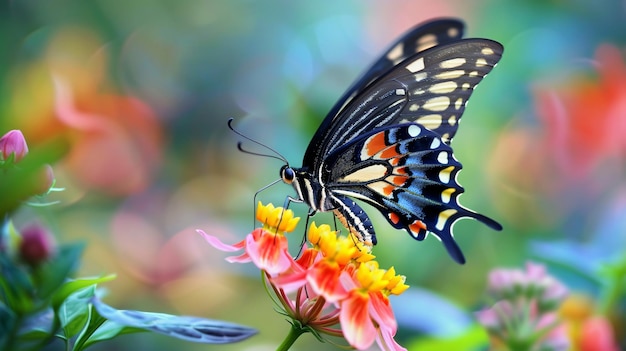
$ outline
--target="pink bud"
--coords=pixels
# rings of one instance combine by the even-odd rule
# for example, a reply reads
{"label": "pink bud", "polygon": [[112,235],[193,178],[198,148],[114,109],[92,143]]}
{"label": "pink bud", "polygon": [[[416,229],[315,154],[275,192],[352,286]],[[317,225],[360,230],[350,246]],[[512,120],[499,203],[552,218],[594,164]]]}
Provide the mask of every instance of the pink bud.
{"label": "pink bud", "polygon": [[9,159],[10,155],[14,154],[15,159],[13,160],[18,163],[28,152],[28,147],[24,137],[20,130],[11,130],[0,138],[0,159],[5,160]]}
{"label": "pink bud", "polygon": [[21,230],[21,234],[22,238],[19,249],[22,260],[32,265],[36,265],[48,259],[53,253],[55,249],[54,239],[49,231],[39,224],[32,224]]}

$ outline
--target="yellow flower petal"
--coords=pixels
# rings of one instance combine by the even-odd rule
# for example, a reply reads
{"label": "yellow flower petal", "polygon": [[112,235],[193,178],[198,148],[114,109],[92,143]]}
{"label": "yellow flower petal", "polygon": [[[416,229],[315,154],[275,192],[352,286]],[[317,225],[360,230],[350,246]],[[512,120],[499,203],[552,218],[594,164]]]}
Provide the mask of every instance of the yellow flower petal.
{"label": "yellow flower petal", "polygon": [[300,218],[294,216],[293,210],[287,210],[285,211],[283,207],[276,207],[272,204],[264,205],[260,202],[258,202],[256,216],[257,220],[263,224],[265,229],[273,233],[281,234],[284,232],[289,232],[293,231],[299,222]]}

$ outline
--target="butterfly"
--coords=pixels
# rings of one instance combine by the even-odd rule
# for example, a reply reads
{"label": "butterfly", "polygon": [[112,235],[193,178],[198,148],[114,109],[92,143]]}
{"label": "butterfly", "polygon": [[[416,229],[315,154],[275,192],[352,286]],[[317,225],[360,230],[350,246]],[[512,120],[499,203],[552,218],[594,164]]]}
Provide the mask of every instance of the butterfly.
{"label": "butterfly", "polygon": [[310,206],[309,217],[318,212],[332,211],[337,219],[362,242],[371,246],[377,244],[377,237],[371,220],[355,199],[368,203],[380,211],[394,228],[406,230],[415,240],[422,241],[430,232],[438,238],[455,261],[462,264],[466,260],[452,233],[453,224],[461,218],[473,218],[496,230],[501,230],[502,226],[494,220],[462,206],[457,199],[464,189],[455,179],[462,166],[454,156],[450,143],[456,132],[467,102],[477,84],[493,69],[502,56],[503,46],[497,42],[486,39],[462,39],[464,24],[457,19],[439,19],[417,26],[400,38],[349,88],[332,108],[314,135],[304,155],[302,167],[298,168],[286,164],[279,170],[282,181],[293,186],[298,197],[289,197],[287,202],[301,202]]}

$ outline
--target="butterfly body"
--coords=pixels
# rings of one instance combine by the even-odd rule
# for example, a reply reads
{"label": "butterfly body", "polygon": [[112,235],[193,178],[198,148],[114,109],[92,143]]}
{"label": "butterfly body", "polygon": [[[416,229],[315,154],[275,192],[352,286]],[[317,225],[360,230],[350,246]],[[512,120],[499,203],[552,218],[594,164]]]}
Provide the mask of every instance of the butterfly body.
{"label": "butterfly body", "polygon": [[378,239],[367,213],[352,199],[360,200],[378,209],[393,227],[406,230],[415,240],[423,240],[430,232],[440,239],[454,260],[462,264],[466,260],[452,235],[452,226],[460,218],[474,218],[497,230],[502,228],[496,221],[459,205],[458,196],[465,190],[455,179],[462,165],[454,156],[450,143],[458,128],[458,124],[473,89],[500,59],[503,49],[499,43],[486,39],[460,39],[463,27],[461,21],[446,19],[431,22],[415,28],[397,41],[343,96],[331,110],[313,137],[304,155],[302,168],[293,168],[285,164],[281,169],[281,179],[295,188],[297,197],[290,200],[306,203],[310,208],[310,213],[333,211],[341,223],[365,243],[375,245]]}

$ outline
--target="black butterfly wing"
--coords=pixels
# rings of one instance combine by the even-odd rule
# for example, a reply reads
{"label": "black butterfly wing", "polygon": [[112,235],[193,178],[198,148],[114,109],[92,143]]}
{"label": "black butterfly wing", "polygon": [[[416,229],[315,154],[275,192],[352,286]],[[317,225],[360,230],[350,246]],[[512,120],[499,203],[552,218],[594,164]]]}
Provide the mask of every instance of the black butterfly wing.
{"label": "black butterfly wing", "polygon": [[454,157],[451,147],[442,141],[439,135],[416,123],[409,123],[382,127],[361,135],[348,144],[334,151],[325,161],[328,171],[325,178],[329,181],[325,186],[335,194],[358,198],[378,208],[395,228],[407,230],[416,240],[423,240],[429,231],[437,236],[442,242],[452,257],[459,263],[465,262],[462,252],[453,238],[452,225],[461,218],[474,218],[497,230],[501,229],[500,225],[491,219],[466,208],[458,202],[458,197],[464,190],[455,178],[462,166]]}
{"label": "black butterfly wing", "polygon": [[308,149],[304,157],[304,165],[322,165],[319,161],[334,150],[366,132],[383,126],[409,122],[419,123],[439,135],[448,144],[456,132],[467,102],[475,87],[493,68],[502,56],[503,48],[499,43],[486,39],[463,39],[449,44],[437,46],[417,54],[403,62],[374,82],[348,104],[321,134],[315,134],[320,139],[311,142],[318,145],[316,150]]}
{"label": "black butterfly wing", "polygon": [[408,31],[394,43],[367,69],[363,75],[352,84],[330,110],[323,122],[310,143],[305,155],[314,155],[319,148],[319,144],[322,140],[325,132],[330,126],[339,113],[352,99],[363,91],[374,81],[384,74],[391,70],[399,63],[418,53],[435,46],[445,44],[456,41],[462,38],[464,29],[464,24],[460,20],[451,18],[443,18],[426,22],[418,25]]}
{"label": "black butterfly wing", "polygon": [[412,56],[378,79],[346,105],[321,135],[316,152],[305,154],[304,167],[309,167],[331,193],[355,197],[370,203],[380,210],[394,227],[407,230],[415,239],[422,240],[430,231],[440,238],[454,259],[463,264],[464,258],[453,238],[452,227],[457,220],[467,217],[476,219],[495,229],[502,229],[497,222],[461,206],[457,199],[464,189],[456,182],[456,176],[462,165],[454,158],[449,143],[458,128],[458,123],[474,88],[500,59],[503,49],[499,43],[484,39],[465,39],[432,48]]}

